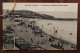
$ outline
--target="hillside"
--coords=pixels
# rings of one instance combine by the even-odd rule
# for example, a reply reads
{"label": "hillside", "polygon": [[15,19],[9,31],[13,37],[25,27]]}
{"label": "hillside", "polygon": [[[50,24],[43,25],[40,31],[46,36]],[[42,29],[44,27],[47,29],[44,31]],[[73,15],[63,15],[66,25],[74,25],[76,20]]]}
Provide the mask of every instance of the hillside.
{"label": "hillside", "polygon": [[[5,16],[6,19],[8,16],[11,17],[20,18],[18,17],[29,18],[33,18],[46,19],[54,19],[54,17],[49,15],[44,14],[40,14],[32,11],[26,10],[14,10],[14,11],[9,14],[10,15]],[[8,12],[9,12],[9,10],[5,11]]]}
{"label": "hillside", "polygon": [[[43,19],[56,20],[62,20],[65,21],[63,20],[68,21],[70,20],[73,21],[78,19],[68,18],[63,19],[65,18],[56,18],[50,15],[44,14],[42,14],[35,12],[27,10],[14,10],[14,11],[9,14],[10,15],[5,16],[5,18],[11,17],[20,18],[18,17],[29,18],[34,18],[32,19],[36,18],[39,19]],[[9,10],[5,10],[2,12],[6,13],[10,11]]]}

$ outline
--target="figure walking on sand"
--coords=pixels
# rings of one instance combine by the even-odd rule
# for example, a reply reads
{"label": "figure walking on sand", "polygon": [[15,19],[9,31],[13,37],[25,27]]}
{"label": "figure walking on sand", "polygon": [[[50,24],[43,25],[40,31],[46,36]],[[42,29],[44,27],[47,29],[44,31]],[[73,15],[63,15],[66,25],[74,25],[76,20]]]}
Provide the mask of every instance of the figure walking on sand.
{"label": "figure walking on sand", "polygon": [[31,42],[33,42],[33,39],[31,37]]}

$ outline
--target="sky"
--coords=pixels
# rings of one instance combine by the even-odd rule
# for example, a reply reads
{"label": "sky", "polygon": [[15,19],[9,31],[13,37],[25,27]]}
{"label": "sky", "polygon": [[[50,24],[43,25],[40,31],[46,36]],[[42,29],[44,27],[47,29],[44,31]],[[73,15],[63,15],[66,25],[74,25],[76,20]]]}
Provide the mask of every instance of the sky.
{"label": "sky", "polygon": [[[45,14],[43,13],[47,14],[52,15],[57,18],[57,17],[60,18],[67,18],[65,17],[70,18],[77,18],[78,8],[78,3],[17,3],[15,9],[16,10],[28,10],[41,13]],[[14,5],[14,3],[3,3],[3,9],[12,9]],[[51,13],[50,14],[50,12],[51,12]],[[64,15],[64,16],[63,17],[63,15]]]}

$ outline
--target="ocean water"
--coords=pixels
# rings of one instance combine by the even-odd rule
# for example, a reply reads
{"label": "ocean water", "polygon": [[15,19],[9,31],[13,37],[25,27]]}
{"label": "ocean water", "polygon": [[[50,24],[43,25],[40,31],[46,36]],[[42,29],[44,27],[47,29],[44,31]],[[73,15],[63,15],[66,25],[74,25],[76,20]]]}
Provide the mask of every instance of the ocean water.
{"label": "ocean water", "polygon": [[[52,36],[56,37],[60,39],[68,41],[73,44],[76,44],[77,46],[77,20],[73,21],[69,21],[55,20],[51,20],[39,19],[35,19],[35,20],[37,24],[38,27],[39,25],[40,29],[41,29],[46,33],[51,35]],[[58,33],[55,32],[56,30],[57,32]]]}
{"label": "ocean water", "polygon": [[70,12],[66,11],[65,12],[61,11],[60,12],[58,11],[42,11],[44,12],[40,11],[37,13],[42,14],[46,14],[54,17],[55,18],[62,18],[66,19],[64,18],[71,19],[69,18],[73,19],[77,19],[78,15],[78,12],[72,12],[68,11]]}

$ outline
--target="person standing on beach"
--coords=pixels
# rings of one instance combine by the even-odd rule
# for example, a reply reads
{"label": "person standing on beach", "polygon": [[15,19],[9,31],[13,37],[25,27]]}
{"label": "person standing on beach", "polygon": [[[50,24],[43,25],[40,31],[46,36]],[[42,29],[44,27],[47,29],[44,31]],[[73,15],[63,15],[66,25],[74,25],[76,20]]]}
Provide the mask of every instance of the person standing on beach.
{"label": "person standing on beach", "polygon": [[31,37],[31,42],[33,42],[33,39]]}

